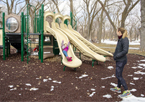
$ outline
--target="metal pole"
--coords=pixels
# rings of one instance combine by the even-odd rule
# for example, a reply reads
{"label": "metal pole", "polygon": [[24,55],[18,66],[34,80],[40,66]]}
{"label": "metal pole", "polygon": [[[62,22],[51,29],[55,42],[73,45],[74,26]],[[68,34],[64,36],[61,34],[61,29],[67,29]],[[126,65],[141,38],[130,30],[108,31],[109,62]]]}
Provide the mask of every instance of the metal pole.
{"label": "metal pole", "polygon": [[71,20],[70,24],[72,27],[73,29],[73,15],[71,11],[70,14]]}
{"label": "metal pole", "polygon": [[23,11],[21,14],[21,61],[24,61],[24,18],[25,20],[24,16]]}
{"label": "metal pole", "polygon": [[43,25],[44,19],[44,5],[42,3],[41,10],[42,8],[41,19],[41,25],[42,23],[41,28],[41,63],[43,63],[43,33],[44,23]]}
{"label": "metal pole", "polygon": [[6,58],[5,53],[5,13],[3,11],[3,60],[7,59]]}
{"label": "metal pole", "polygon": [[29,32],[29,5],[27,5],[27,64],[29,60],[28,56],[29,58],[29,56],[28,49],[29,51],[28,43],[29,42],[28,39],[29,34],[28,36]]}
{"label": "metal pole", "polygon": [[[41,26],[41,9],[39,9],[39,26],[38,27],[40,35],[41,33],[41,30],[40,32]],[[39,37],[39,59],[41,59],[41,35]]]}
{"label": "metal pole", "polygon": [[24,15],[24,32],[26,32],[26,19],[27,15]]}
{"label": "metal pole", "polygon": [[7,45],[6,52],[6,57],[8,57],[8,38],[6,38],[6,47]]}

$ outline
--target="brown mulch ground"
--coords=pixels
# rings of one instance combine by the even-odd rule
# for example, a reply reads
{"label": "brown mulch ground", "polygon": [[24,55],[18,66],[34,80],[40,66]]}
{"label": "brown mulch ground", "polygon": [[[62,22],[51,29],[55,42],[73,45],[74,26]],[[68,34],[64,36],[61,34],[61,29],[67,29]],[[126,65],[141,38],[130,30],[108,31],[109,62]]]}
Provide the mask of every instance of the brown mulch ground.
{"label": "brown mulch ground", "polygon": [[[76,71],[70,68],[66,68],[65,72],[64,70],[63,72],[63,66],[60,61],[60,56],[57,56],[58,61],[44,60],[44,63],[41,63],[40,60],[34,59],[36,58],[31,58],[31,60],[29,64],[26,63],[26,58],[24,62],[21,62],[21,56],[20,54],[16,54],[12,49],[11,53],[13,53],[4,61],[2,58],[2,51],[0,48],[0,101],[55,101],[68,101],[66,102],[75,101],[96,101],[98,102],[103,101],[101,102],[108,101],[114,102],[116,101],[120,101],[121,99],[117,97],[119,95],[116,93],[114,93],[110,91],[110,87],[114,87],[110,84],[113,83],[117,84],[117,79],[114,77],[110,77],[114,74],[115,76],[115,63],[111,57],[111,61],[108,61],[104,63],[99,62],[99,65],[95,64],[94,68],[93,66],[92,68],[91,61],[83,61],[83,63]],[[136,92],[132,92],[132,94],[138,97],[141,97],[141,94],[145,95],[145,75],[138,74],[134,74],[134,72],[140,71],[145,72],[145,67],[141,68],[134,69],[130,67],[137,67],[139,63],[144,63],[145,65],[145,62],[139,62],[140,60],[145,59],[145,57],[137,55],[129,54],[128,55],[128,63],[125,67],[123,75],[125,79],[130,90],[132,89],[136,89],[137,91]],[[108,94],[112,96],[112,98],[107,98],[103,97],[103,95],[107,95]],[[110,70],[110,69],[106,68],[109,66],[113,66],[114,68]],[[133,80],[133,77],[137,77],[140,79],[138,80]],[[87,76],[82,78],[78,78],[83,75],[89,75]],[[93,93],[95,94],[91,97],[89,96]],[[136,84],[134,85],[130,84],[130,82]],[[106,79],[103,80],[102,78],[106,78]],[[122,91],[123,93],[123,89],[122,87]],[[32,90],[35,89],[37,90]]]}

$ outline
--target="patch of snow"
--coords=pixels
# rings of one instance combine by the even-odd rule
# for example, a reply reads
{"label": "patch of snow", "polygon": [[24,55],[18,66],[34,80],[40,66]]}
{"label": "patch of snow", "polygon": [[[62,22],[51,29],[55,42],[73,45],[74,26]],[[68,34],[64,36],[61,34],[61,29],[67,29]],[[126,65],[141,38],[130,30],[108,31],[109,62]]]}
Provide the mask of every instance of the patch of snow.
{"label": "patch of snow", "polygon": [[93,93],[88,96],[91,97],[97,92],[91,92]]}
{"label": "patch of snow", "polygon": [[114,73],[113,75],[109,77],[101,78],[103,80],[110,78],[111,78],[115,77]]}
{"label": "patch of snow", "polygon": [[139,64],[140,66],[144,66],[145,68],[145,64]]}
{"label": "patch of snow", "polygon": [[139,66],[137,67],[142,69],[144,67]]}
{"label": "patch of snow", "polygon": [[139,50],[141,48],[130,47],[128,48],[134,50],[132,49],[136,50]]}
{"label": "patch of snow", "polygon": [[141,94],[142,97],[144,97],[144,94]]}
{"label": "patch of snow", "polygon": [[43,82],[47,82],[49,80],[47,79],[43,79]]}
{"label": "patch of snow", "polygon": [[21,95],[21,94],[22,93],[18,94]]}
{"label": "patch of snow", "polygon": [[132,75],[127,75],[130,76],[134,76]]}
{"label": "patch of snow", "polygon": [[133,92],[138,91],[136,89],[132,89],[129,91]]}
{"label": "patch of snow", "polygon": [[12,85],[7,86],[11,88],[15,86]]}
{"label": "patch of snow", "polygon": [[53,83],[56,83],[61,84],[61,82],[54,80]]}
{"label": "patch of snow", "polygon": [[40,78],[35,78],[38,79]]}
{"label": "patch of snow", "polygon": [[[102,38],[101,43],[116,45],[117,43],[117,41],[111,41],[108,39],[107,39],[103,41],[103,40]],[[140,45],[140,41],[131,41],[133,42],[129,42],[129,45]]]}
{"label": "patch of snow", "polygon": [[111,82],[110,84],[115,87],[117,87],[117,84]]}
{"label": "patch of snow", "polygon": [[103,95],[103,97],[110,98],[111,98],[113,97],[109,94],[105,95]]}
{"label": "patch of snow", "polygon": [[137,77],[133,77],[134,80],[139,80],[139,78]]}
{"label": "patch of snow", "polygon": [[133,73],[138,74],[145,75],[145,72],[138,71]]}
{"label": "patch of snow", "polygon": [[38,88],[31,88],[30,91],[34,91],[38,90]]}
{"label": "patch of snow", "polygon": [[135,84],[130,82],[131,85],[135,85]]}
{"label": "patch of snow", "polygon": [[54,89],[54,86],[51,86],[50,92],[51,91],[55,90]]}
{"label": "patch of snow", "polygon": [[124,99],[120,102],[145,102],[145,98],[139,97],[137,97],[133,95],[127,98],[122,98]]}
{"label": "patch of snow", "polygon": [[145,60],[139,60],[144,62],[145,62]]}
{"label": "patch of snow", "polygon": [[138,67],[132,67],[130,68],[136,69]]}
{"label": "patch of snow", "polygon": [[10,89],[10,91],[15,90],[17,90],[17,88],[12,88],[14,89]]}
{"label": "patch of snow", "polygon": [[31,86],[31,84],[30,83],[26,83],[26,86]]}
{"label": "patch of snow", "polygon": [[50,77],[48,80],[52,80]]}
{"label": "patch of snow", "polygon": [[[81,76],[80,75],[79,79],[89,76],[85,74]],[[77,77],[76,76],[76,78],[77,78]]]}
{"label": "patch of snow", "polygon": [[108,70],[109,68],[110,70],[114,68],[113,66],[108,66]]}
{"label": "patch of snow", "polygon": [[100,86],[103,88],[105,88],[105,86]]}
{"label": "patch of snow", "polygon": [[91,91],[95,91],[95,89],[91,88]]}

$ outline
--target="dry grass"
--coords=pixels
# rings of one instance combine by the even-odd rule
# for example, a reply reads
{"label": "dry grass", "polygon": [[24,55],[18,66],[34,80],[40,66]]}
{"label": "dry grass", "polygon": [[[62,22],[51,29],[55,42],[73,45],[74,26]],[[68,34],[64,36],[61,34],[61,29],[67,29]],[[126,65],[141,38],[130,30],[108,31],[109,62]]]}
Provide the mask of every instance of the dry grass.
{"label": "dry grass", "polygon": [[[102,44],[94,43],[96,46],[101,47],[116,47],[116,45],[108,44],[100,43]],[[138,47],[139,49],[140,45],[129,45],[129,47]]]}
{"label": "dry grass", "polygon": [[[108,48],[101,48],[107,51],[109,51],[113,53],[115,51],[116,45],[111,45],[111,44],[97,44],[95,43],[96,46],[98,46],[98,47],[108,47]],[[145,56],[145,52],[139,50],[133,50],[131,49],[129,51],[130,54],[139,54],[139,55],[142,55]],[[129,47],[140,48],[140,45],[130,45]],[[109,47],[110,47],[110,48]]]}

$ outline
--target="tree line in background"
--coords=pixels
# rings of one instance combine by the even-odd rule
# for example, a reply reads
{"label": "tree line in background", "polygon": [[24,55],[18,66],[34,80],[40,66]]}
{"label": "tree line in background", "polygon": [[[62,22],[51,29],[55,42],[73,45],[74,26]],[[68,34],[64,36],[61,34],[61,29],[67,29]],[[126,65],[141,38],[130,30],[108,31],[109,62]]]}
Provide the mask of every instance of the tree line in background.
{"label": "tree line in background", "polygon": [[[20,15],[21,12],[26,12],[26,4],[30,3],[31,4],[35,6],[36,6],[37,13],[42,4],[44,4],[45,10],[45,11],[48,10],[54,12],[63,14],[67,11],[70,10],[73,14],[77,20],[77,30],[87,39],[91,41],[101,43],[101,40],[109,39],[112,40],[117,40],[116,31],[118,27],[123,27],[127,29],[130,41],[136,40],[140,39],[142,52],[145,48],[144,40],[145,38],[144,27],[145,25],[143,25],[145,17],[145,7],[142,5],[145,5],[145,0],[32,0],[1,0],[0,2],[7,7],[7,11],[6,12],[7,14],[14,13]],[[33,19],[34,14],[34,10],[35,9],[31,8],[29,13],[31,18]],[[1,7],[0,12],[1,13],[2,9]],[[141,16],[140,18],[140,14],[141,12]],[[1,20],[0,23],[2,23]]]}

